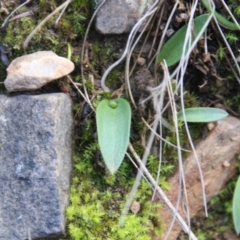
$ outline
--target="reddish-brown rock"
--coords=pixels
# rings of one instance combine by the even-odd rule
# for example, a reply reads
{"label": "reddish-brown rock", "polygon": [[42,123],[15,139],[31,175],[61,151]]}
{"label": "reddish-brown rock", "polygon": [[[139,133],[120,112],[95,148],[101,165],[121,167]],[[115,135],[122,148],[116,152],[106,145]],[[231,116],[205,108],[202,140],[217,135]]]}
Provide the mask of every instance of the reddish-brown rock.
{"label": "reddish-brown rock", "polygon": [[[225,185],[235,174],[237,169],[236,168],[237,154],[240,153],[240,120],[236,118],[229,116],[220,121],[218,121],[216,127],[211,130],[206,138],[199,143],[195,148],[201,167],[204,178],[207,201],[219,193],[219,192]],[[194,155],[192,152],[184,161],[183,165],[188,198],[188,204],[190,211],[190,217],[194,217],[199,210],[203,208],[203,195],[198,166]],[[179,172],[177,171],[168,181],[170,185],[170,191],[166,192],[166,194],[173,205],[176,205],[179,191]],[[161,209],[158,209],[159,216],[165,225],[165,233],[161,236],[155,236],[153,240],[162,240],[167,232],[172,220],[172,216],[168,209],[163,206]],[[176,221],[168,240],[175,240],[182,229]],[[185,219],[184,214],[185,212],[183,208],[186,202],[182,196],[179,206],[179,214]]]}

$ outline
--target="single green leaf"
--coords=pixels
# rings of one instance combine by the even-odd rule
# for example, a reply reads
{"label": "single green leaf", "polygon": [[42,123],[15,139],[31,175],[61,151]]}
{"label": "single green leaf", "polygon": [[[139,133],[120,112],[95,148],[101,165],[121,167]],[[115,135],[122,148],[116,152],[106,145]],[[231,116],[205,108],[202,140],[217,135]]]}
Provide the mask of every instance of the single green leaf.
{"label": "single green leaf", "polygon": [[[184,43],[187,30],[187,25],[185,25],[177,31],[164,45],[162,49],[160,51],[158,58],[158,62],[160,62],[165,59],[167,66],[171,66],[178,62],[180,60],[183,50]],[[193,35],[193,39],[199,34],[210,15],[208,14],[204,14],[199,16],[194,19],[194,26]],[[188,50],[187,46],[186,48],[186,52]]]}
{"label": "single green leaf", "polygon": [[[213,12],[213,13],[220,25],[227,29],[234,30],[240,30],[240,29],[239,25],[235,24],[235,23],[228,20],[222,15],[220,14],[216,11]],[[213,10],[211,6],[207,0],[202,0],[202,2],[205,8],[210,12]]]}
{"label": "single green leaf", "polygon": [[233,217],[234,226],[235,230],[238,235],[240,234],[240,175],[239,177],[234,191],[233,200],[233,207],[232,211]]}
{"label": "single green leaf", "polygon": [[[228,116],[228,114],[227,112],[223,110],[218,108],[204,107],[198,107],[196,108],[190,108],[184,109],[185,114],[187,123],[188,122],[211,122],[219,120],[227,116]],[[177,117],[178,115],[178,120],[184,121],[183,111],[182,110],[178,112]]]}
{"label": "single green leaf", "polygon": [[96,111],[97,130],[98,136],[98,140],[101,152],[105,163],[110,172],[114,174],[120,166],[122,162],[128,146],[130,134],[131,114],[131,109],[129,103],[125,99],[119,98],[114,101],[112,100],[102,100],[98,105]]}

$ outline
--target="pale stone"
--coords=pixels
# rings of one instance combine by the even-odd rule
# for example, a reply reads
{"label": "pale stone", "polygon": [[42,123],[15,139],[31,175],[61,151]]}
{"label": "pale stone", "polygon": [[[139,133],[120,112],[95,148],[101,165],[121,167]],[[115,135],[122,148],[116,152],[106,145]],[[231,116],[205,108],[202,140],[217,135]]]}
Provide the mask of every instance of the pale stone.
{"label": "pale stone", "polygon": [[141,57],[140,56],[137,60],[137,63],[141,66],[142,66],[146,63],[146,59]]}
{"label": "pale stone", "polygon": [[[123,33],[130,32],[133,27],[146,11],[148,9],[149,9],[154,1],[150,0],[142,1],[144,0],[107,0],[97,13],[96,20],[96,28],[100,33],[105,34],[119,34]],[[99,4],[103,1],[99,0]]]}
{"label": "pale stone", "polygon": [[40,51],[31,54],[19,57],[12,61],[7,70],[7,77],[4,82],[5,87],[9,92],[20,91],[26,91],[35,90],[40,88],[46,84],[54,80],[62,77],[68,74],[74,70],[74,64],[69,60],[65,58],[61,57],[50,51]]}
{"label": "pale stone", "polygon": [[135,201],[134,201],[131,206],[130,210],[135,214],[137,214],[138,213],[140,209],[140,205],[139,202]]}

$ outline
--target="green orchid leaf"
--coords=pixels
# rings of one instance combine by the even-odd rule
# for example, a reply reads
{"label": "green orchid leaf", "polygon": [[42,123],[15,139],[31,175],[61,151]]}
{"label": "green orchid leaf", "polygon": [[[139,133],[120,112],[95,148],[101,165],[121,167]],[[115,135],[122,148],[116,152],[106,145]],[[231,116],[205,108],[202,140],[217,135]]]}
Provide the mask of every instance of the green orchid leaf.
{"label": "green orchid leaf", "polygon": [[234,191],[233,200],[233,206],[232,210],[234,226],[235,230],[238,235],[240,234],[240,177],[238,177],[237,183]]}
{"label": "green orchid leaf", "polygon": [[[164,58],[166,62],[168,67],[169,67],[177,63],[180,59],[183,52],[183,48],[186,34],[187,30],[187,25],[185,25],[177,31],[164,45],[162,49],[160,51],[158,58],[158,62],[160,62],[164,60]],[[203,28],[203,27],[207,21],[210,15],[208,14],[204,14],[199,16],[194,19],[194,23],[193,38],[197,36]],[[188,50],[187,46],[186,48],[186,52]]]}
{"label": "green orchid leaf", "polygon": [[[220,14],[216,11],[213,12],[213,13],[220,25],[227,29],[234,30],[240,30],[240,29],[239,25],[235,24],[235,23],[228,20],[222,15]],[[202,2],[205,8],[210,12],[213,10],[208,1],[206,0],[202,0]]]}
{"label": "green orchid leaf", "polygon": [[105,163],[110,172],[114,174],[120,166],[122,162],[128,146],[130,134],[131,114],[131,109],[129,103],[125,99],[119,98],[115,100],[107,100],[105,99],[100,102],[97,107],[96,112],[97,129],[99,146]]}
{"label": "green orchid leaf", "polygon": [[[188,122],[211,122],[219,120],[227,116],[228,116],[228,114],[227,112],[223,110],[218,108],[204,107],[198,107],[196,108],[190,108],[184,109],[185,114],[187,123]],[[179,111],[177,115],[178,116],[178,120],[184,121],[183,111]]]}

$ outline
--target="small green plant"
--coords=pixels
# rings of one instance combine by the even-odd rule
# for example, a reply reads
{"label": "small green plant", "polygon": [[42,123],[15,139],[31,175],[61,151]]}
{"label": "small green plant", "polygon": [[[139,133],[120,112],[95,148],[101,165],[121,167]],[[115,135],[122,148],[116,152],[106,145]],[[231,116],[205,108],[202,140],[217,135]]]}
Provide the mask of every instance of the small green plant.
{"label": "small green plant", "polygon": [[207,236],[206,232],[202,231],[203,230],[198,229],[196,234],[198,238],[198,240],[207,240],[207,237],[206,234]]}
{"label": "small green plant", "polygon": [[225,33],[226,38],[230,43],[235,44],[236,44],[239,39],[237,35],[236,36],[235,32],[230,32],[226,34]]}
{"label": "small green plant", "polygon": [[[187,25],[185,25],[175,33],[165,44],[161,50],[158,57],[158,62],[165,60],[168,67],[169,67],[177,63],[181,58],[182,54],[187,31]],[[209,14],[204,14],[199,16],[194,19],[194,30],[193,39],[197,37],[203,29],[204,26],[209,19]],[[191,45],[192,44],[188,44],[186,47],[186,53],[187,51]]]}
{"label": "small green plant", "polygon": [[183,121],[184,121],[184,114],[185,112],[186,121],[189,122],[211,122],[219,120],[229,115],[228,114],[228,113],[222,109],[205,107],[198,107],[196,108],[188,108],[178,112],[178,120]]}
{"label": "small green plant", "polygon": [[202,0],[202,2],[205,8],[210,12],[212,12],[213,11],[213,13],[220,25],[227,29],[232,30],[240,30],[240,26],[236,24],[235,23],[228,20],[222,15],[216,11],[214,11],[213,10],[209,3],[208,0]]}
{"label": "small green plant", "polygon": [[238,6],[234,9],[234,13],[238,16],[240,16],[240,6]]}
{"label": "small green plant", "polygon": [[109,100],[105,99],[100,102],[97,107],[96,111],[96,115],[98,138],[99,144],[102,155],[105,163],[111,173],[115,173],[121,164],[125,155],[129,141],[130,133],[131,113],[131,109],[129,104],[124,98],[119,98],[115,100]]}
{"label": "small green plant", "polygon": [[224,58],[226,54],[223,47],[221,45],[217,50],[217,54],[218,58],[220,61],[224,59],[222,58]]}
{"label": "small green plant", "polygon": [[76,240],[94,239],[99,240],[105,239],[114,240],[116,239],[121,240],[133,240],[137,239],[144,240],[151,240],[149,232],[154,231],[161,235],[161,224],[156,209],[159,208],[159,204],[154,203],[151,205],[150,200],[152,191],[149,185],[143,180],[135,198],[139,203],[141,208],[137,214],[132,213],[128,215],[125,224],[123,228],[119,227],[118,222],[121,212],[121,208],[126,200],[129,189],[134,181],[135,175],[134,169],[131,163],[127,161],[123,162],[115,175],[106,174],[104,167],[99,165],[101,160],[98,144],[93,134],[94,130],[93,127],[94,123],[89,122],[89,125],[84,129],[82,137],[89,135],[85,142],[75,153],[74,158],[74,175],[71,188],[70,204],[67,209],[68,229],[69,239]]}

